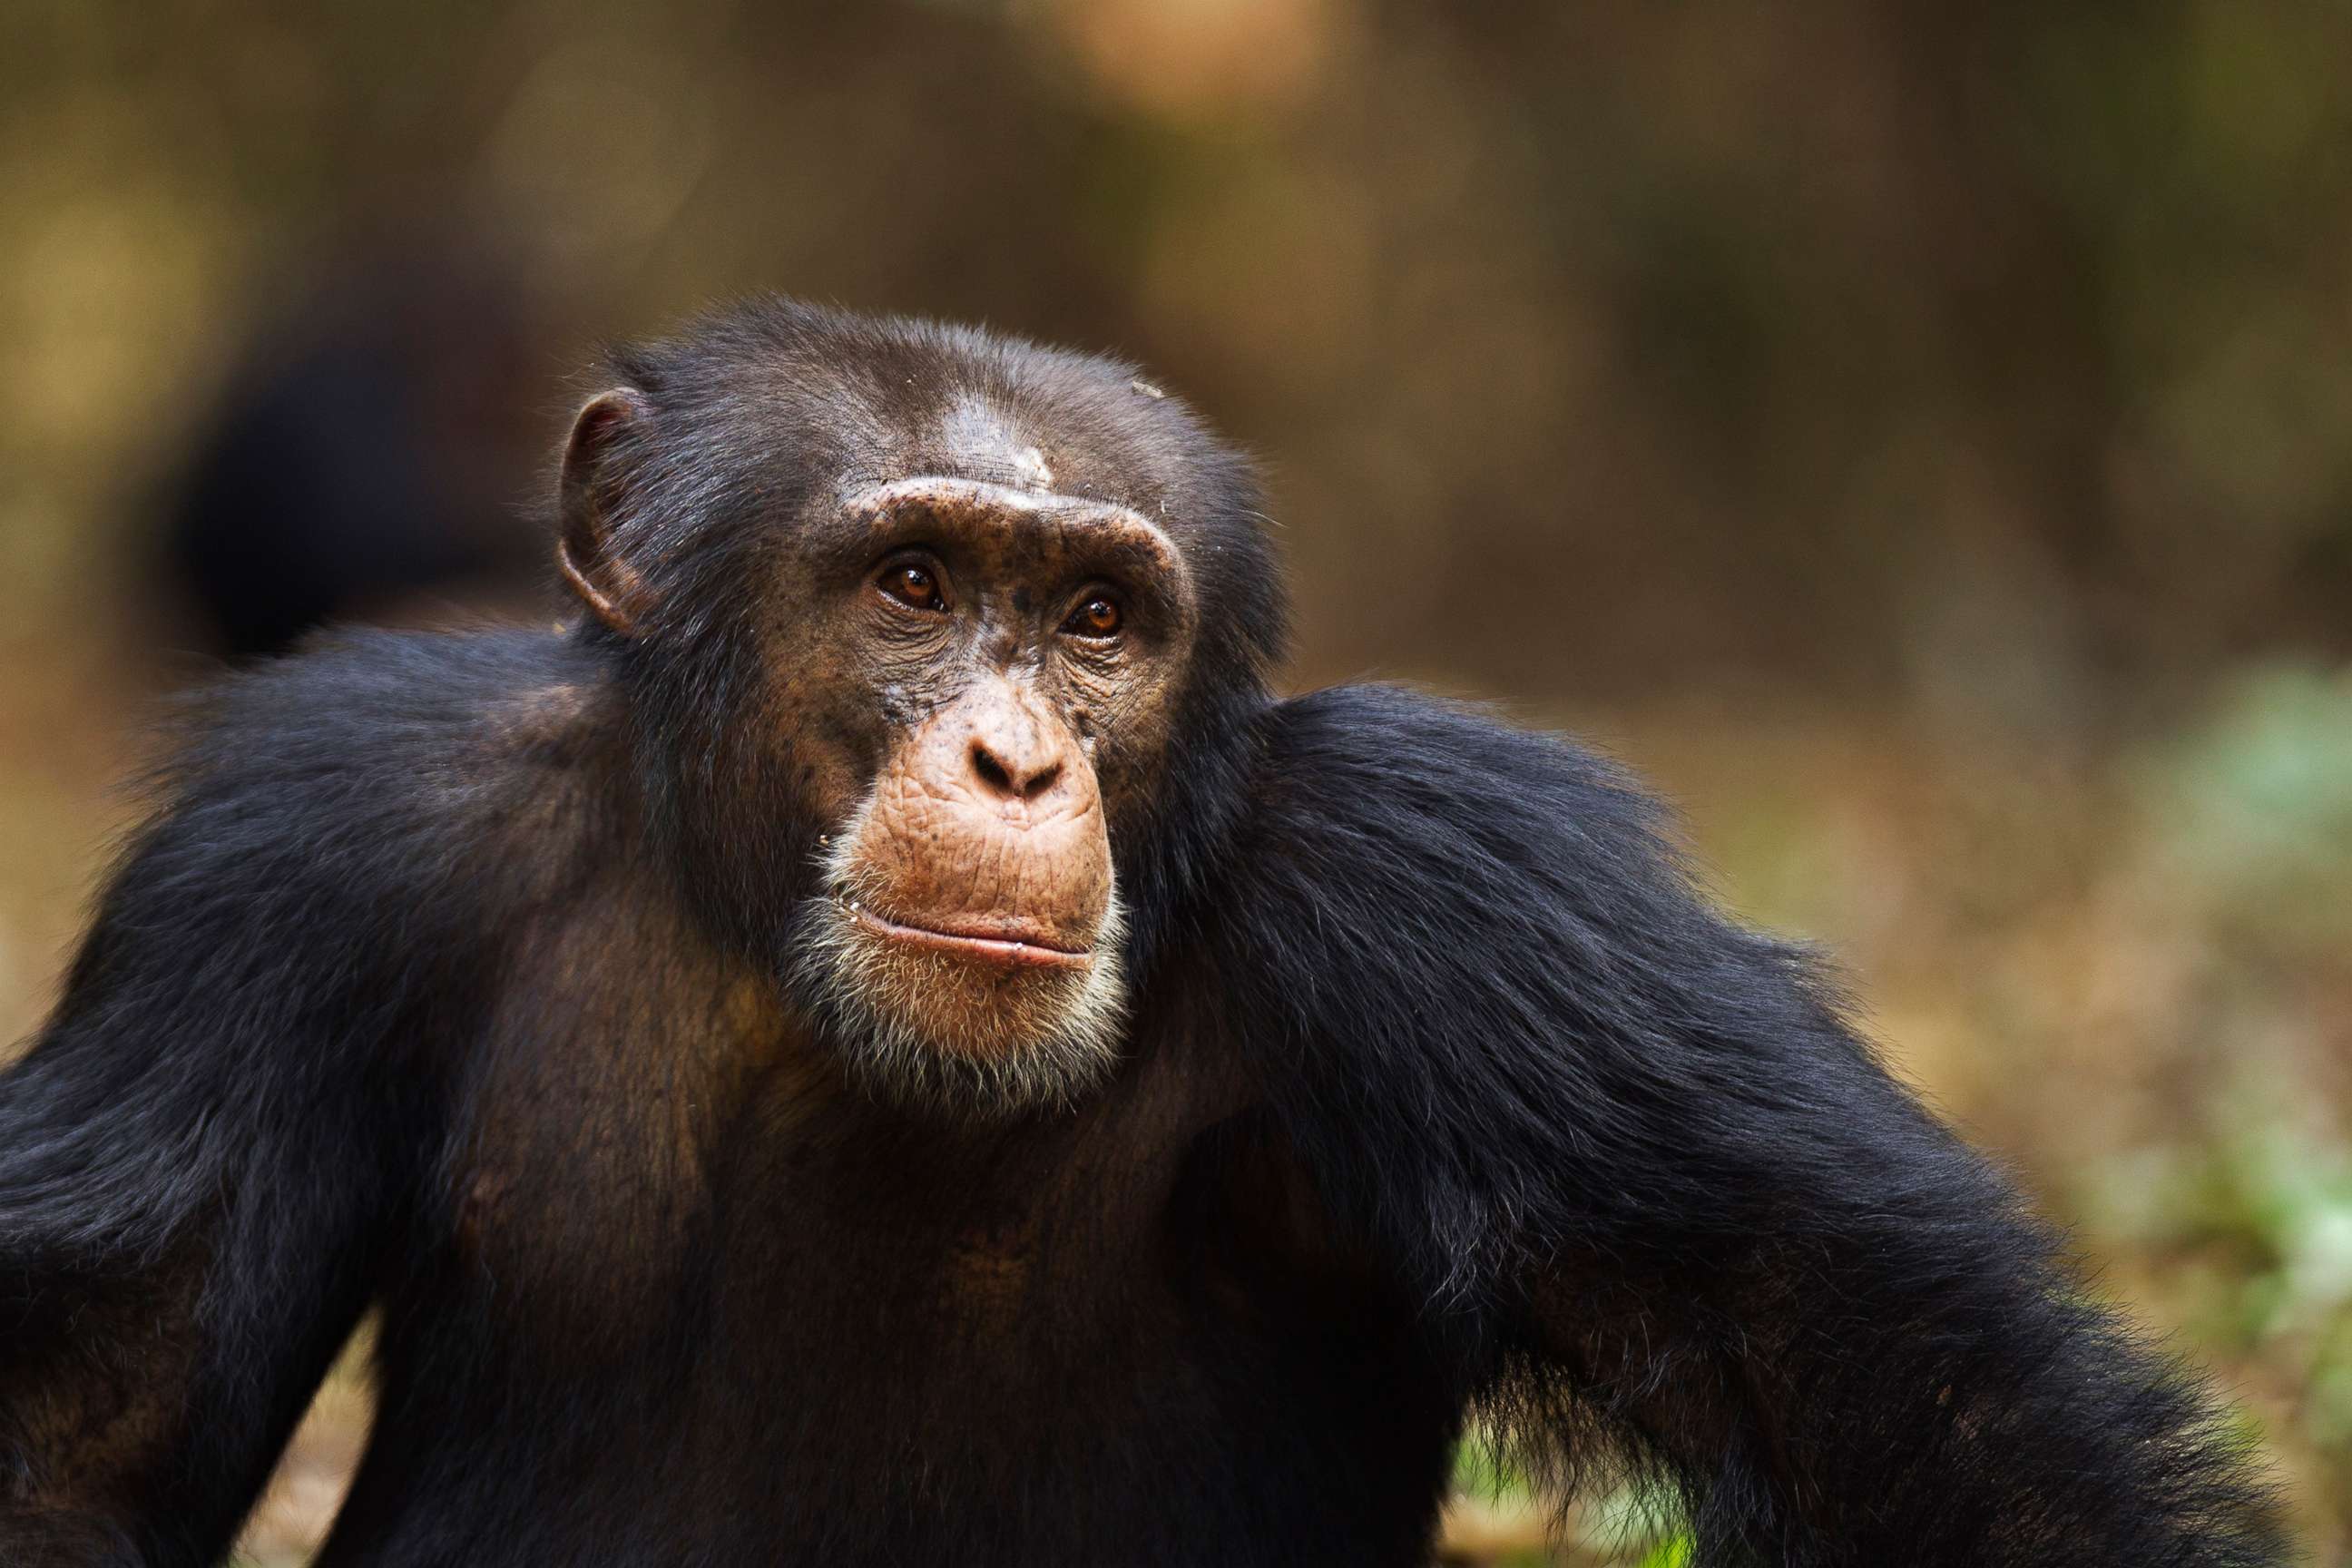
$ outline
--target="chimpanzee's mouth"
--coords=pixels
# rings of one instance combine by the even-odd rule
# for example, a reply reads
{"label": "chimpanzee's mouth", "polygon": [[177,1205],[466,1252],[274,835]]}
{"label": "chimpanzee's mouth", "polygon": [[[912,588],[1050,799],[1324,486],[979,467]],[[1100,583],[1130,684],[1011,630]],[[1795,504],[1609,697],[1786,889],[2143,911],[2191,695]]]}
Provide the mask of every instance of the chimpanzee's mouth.
{"label": "chimpanzee's mouth", "polygon": [[1042,927],[1031,921],[997,921],[960,929],[905,922],[886,917],[857,903],[844,900],[843,906],[859,924],[884,939],[908,946],[977,962],[1013,967],[1085,968],[1092,962],[1092,949],[1070,944],[1047,933]]}

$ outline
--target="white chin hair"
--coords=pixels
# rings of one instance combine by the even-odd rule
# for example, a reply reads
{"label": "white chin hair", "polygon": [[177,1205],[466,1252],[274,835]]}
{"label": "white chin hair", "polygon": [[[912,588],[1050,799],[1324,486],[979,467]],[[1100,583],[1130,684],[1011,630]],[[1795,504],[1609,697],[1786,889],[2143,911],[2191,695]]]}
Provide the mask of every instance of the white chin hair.
{"label": "white chin hair", "polygon": [[1119,958],[1124,934],[1123,906],[1114,888],[1088,963],[1082,969],[1036,968],[1005,972],[939,952],[902,946],[873,932],[835,900],[819,896],[803,903],[794,935],[796,988],[853,1075],[887,1100],[947,1112],[996,1114],[1071,1106],[1105,1079],[1118,1058],[1125,1020],[1126,987]]}

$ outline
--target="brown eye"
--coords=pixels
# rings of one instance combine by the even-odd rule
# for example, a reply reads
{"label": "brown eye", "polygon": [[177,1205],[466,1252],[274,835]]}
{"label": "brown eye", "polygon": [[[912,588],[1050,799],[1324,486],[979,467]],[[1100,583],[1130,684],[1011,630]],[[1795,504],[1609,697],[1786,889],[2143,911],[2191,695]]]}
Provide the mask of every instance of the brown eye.
{"label": "brown eye", "polygon": [[1118,602],[1105,595],[1097,595],[1090,597],[1075,611],[1065,624],[1064,631],[1073,635],[1093,638],[1109,638],[1120,629],[1122,616]]}
{"label": "brown eye", "polygon": [[937,611],[945,609],[945,603],[935,575],[925,567],[912,563],[900,563],[887,569],[877,581],[877,588],[892,598],[917,610]]}

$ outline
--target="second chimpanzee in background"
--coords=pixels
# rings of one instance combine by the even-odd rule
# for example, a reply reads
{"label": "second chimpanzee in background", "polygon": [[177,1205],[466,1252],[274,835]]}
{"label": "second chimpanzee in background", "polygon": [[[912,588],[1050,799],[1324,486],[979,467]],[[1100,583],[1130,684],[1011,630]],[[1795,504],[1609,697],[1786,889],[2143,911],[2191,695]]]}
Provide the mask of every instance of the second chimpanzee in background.
{"label": "second chimpanzee in background", "polygon": [[1702,1564],[2252,1565],[2282,1560],[2273,1510],[2197,1390],[2090,1301],[2009,1189],[1884,1071],[1802,958],[1703,902],[1625,777],[1572,746],[1392,689],[1270,697],[1284,598],[1244,465],[1129,368],[962,331],[764,302],[621,360],[576,425],[562,478],[562,572],[586,609],[571,631],[351,637],[230,683],[193,723],[39,1042],[0,1083],[0,1554],[12,1563],[207,1563],[221,1555],[336,1346],[371,1302],[383,1307],[378,1425],[323,1561],[340,1564],[1415,1563],[1424,1559],[1454,1439],[1475,1412],[1570,1486],[1631,1472],[1686,1507]]}

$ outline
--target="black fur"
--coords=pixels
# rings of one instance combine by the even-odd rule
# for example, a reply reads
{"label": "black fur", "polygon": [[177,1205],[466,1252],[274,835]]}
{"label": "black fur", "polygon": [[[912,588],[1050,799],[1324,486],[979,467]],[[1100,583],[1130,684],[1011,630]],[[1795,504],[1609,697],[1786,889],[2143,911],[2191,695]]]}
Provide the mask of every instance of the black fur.
{"label": "black fur", "polygon": [[1836,1000],[1802,953],[1731,924],[1695,894],[1648,802],[1621,774],[1570,746],[1393,689],[1325,691],[1279,708],[1218,946],[1244,1004],[1289,1066],[1274,1090],[1285,1123],[1334,1207],[1410,1279],[1445,1355],[1538,1466],[1572,1483],[1612,1462],[1675,1486],[1690,1510],[1703,1563],[2248,1563],[2278,1560],[2264,1499],[2192,1384],[2086,1299],[2009,1188],[1895,1081],[1841,1019]]}
{"label": "black fur", "polygon": [[[217,1560],[337,1343],[371,1300],[383,1308],[378,1426],[325,1560],[337,1564],[1418,1563],[1465,1413],[1500,1422],[1529,1460],[1573,1484],[1620,1472],[1664,1483],[1695,1521],[1702,1564],[2242,1565],[2284,1560],[2271,1503],[2189,1382],[2093,1305],[2003,1184],[1885,1074],[1799,954],[1728,923],[1695,894],[1641,795],[1580,751],[1408,694],[1358,687],[1275,703],[1261,679],[1280,641],[1280,603],[1244,469],[1126,369],[963,332],[761,305],[619,368],[661,415],[637,464],[636,527],[662,530],[673,617],[641,648],[599,632],[351,637],[231,682],[194,717],[45,1033],[0,1083],[0,1561],[195,1565]],[[797,1039],[761,945],[815,827],[792,816],[788,777],[728,731],[756,703],[757,545],[811,446],[887,474],[940,385],[971,386],[1103,460],[1064,479],[1158,510],[1202,574],[1208,631],[1171,775],[1149,821],[1113,824],[1139,929],[1132,1037],[1117,1077],[1075,1113],[943,1124],[863,1100]]]}

